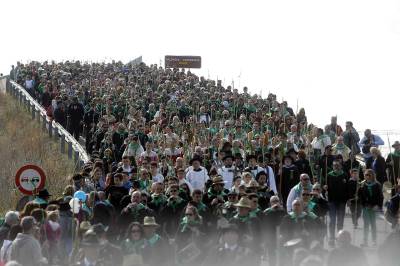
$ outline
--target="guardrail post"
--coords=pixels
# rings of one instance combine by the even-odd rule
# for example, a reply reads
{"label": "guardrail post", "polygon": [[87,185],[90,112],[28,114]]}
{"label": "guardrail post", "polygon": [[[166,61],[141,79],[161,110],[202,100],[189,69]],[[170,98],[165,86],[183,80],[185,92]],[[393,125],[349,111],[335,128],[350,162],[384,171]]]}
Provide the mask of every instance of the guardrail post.
{"label": "guardrail post", "polygon": [[48,123],[48,127],[49,137],[52,138],[53,134],[53,130],[52,121],[49,121]]}
{"label": "guardrail post", "polygon": [[72,142],[68,142],[68,158],[71,159],[72,159],[72,154],[73,156],[72,152],[73,154]]}
{"label": "guardrail post", "polygon": [[61,153],[63,153],[64,155],[65,151],[65,135],[61,135],[60,140],[60,147]]}
{"label": "guardrail post", "polygon": [[19,100],[21,106],[22,104],[23,98],[22,94],[23,96],[22,91],[19,91]]}
{"label": "guardrail post", "polygon": [[36,112],[34,104],[32,102],[31,108],[32,120],[36,120],[35,119]]}
{"label": "guardrail post", "polygon": [[37,111],[35,107],[34,110],[36,114],[38,124],[40,124],[40,113],[38,109]]}
{"label": "guardrail post", "polygon": [[42,115],[42,120],[43,118],[42,125],[42,130],[45,131],[46,131],[46,124],[47,122],[46,115]]}
{"label": "guardrail post", "polygon": [[78,151],[74,151],[74,161],[76,164],[79,160],[79,152]]}

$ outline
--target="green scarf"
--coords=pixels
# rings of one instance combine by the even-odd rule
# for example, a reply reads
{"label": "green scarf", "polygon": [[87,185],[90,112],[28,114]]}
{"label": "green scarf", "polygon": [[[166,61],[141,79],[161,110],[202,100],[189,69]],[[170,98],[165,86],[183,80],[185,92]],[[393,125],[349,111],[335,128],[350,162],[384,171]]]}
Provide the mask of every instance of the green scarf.
{"label": "green scarf", "polygon": [[344,174],[345,173],[341,170],[337,172],[335,171],[333,171],[329,172],[329,175],[334,176],[336,177]]}
{"label": "green scarf", "polygon": [[395,152],[391,153],[391,155],[396,157],[400,157],[400,151],[393,151]]}
{"label": "green scarf", "polygon": [[345,145],[343,144],[336,144],[335,147],[337,150],[344,150],[345,149]]}
{"label": "green scarf", "polygon": [[158,234],[154,234],[151,238],[146,241],[151,245],[149,246],[153,247],[161,238]]}
{"label": "green scarf", "polygon": [[158,195],[153,194],[151,197],[152,197],[152,201],[151,201],[154,205],[158,207],[159,206],[164,205],[167,201],[167,200],[166,196],[162,194]]}
{"label": "green scarf", "polygon": [[129,254],[137,254],[139,253],[139,249],[144,246],[144,240],[142,239],[137,241],[133,241],[127,238],[123,244],[123,249]]}
{"label": "green scarf", "polygon": [[148,190],[148,188],[150,184],[150,180],[146,180],[148,179],[144,180],[140,179],[139,182],[140,190]]}
{"label": "green scarf", "polygon": [[171,207],[175,210],[182,201],[183,201],[182,198],[178,197],[176,201],[174,201],[168,200],[168,204],[167,205]]}
{"label": "green scarf", "polygon": [[222,191],[218,194],[213,191],[212,188],[209,188],[207,193],[209,198],[214,197],[222,196],[223,198],[225,195],[226,194]]}
{"label": "green scarf", "polygon": [[299,218],[303,218],[307,215],[306,212],[302,212],[300,215],[296,215],[295,212],[293,212],[293,211],[289,213],[290,218],[296,221],[297,223]]}
{"label": "green scarf", "polygon": [[261,210],[259,208],[255,208],[257,209],[250,211],[249,216],[250,218],[254,218],[258,217],[258,214]]}
{"label": "green scarf", "polygon": [[201,221],[197,220],[189,220],[185,215],[182,220],[180,224],[182,227],[181,231],[182,233],[186,231],[189,227],[194,226],[199,226],[201,225]]}
{"label": "green scarf", "polygon": [[243,223],[247,223],[249,222],[251,217],[250,216],[250,215],[243,216],[239,216],[239,214],[236,214],[234,217],[234,219],[236,219]]}
{"label": "green scarf", "polygon": [[373,186],[374,186],[376,182],[374,181],[370,181],[372,182],[365,182],[366,188],[367,186],[367,190],[368,192],[370,197],[374,196],[373,195]]}

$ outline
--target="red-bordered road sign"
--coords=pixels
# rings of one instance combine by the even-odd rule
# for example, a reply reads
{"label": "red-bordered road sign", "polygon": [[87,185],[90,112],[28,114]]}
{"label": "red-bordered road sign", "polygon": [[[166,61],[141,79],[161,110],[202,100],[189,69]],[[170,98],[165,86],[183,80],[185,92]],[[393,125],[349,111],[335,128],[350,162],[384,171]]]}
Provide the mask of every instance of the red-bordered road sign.
{"label": "red-bordered road sign", "polygon": [[38,166],[29,164],[22,167],[17,171],[15,178],[15,183],[16,187],[24,194],[29,195],[37,194],[36,193],[45,187],[46,176],[43,170],[39,167]]}

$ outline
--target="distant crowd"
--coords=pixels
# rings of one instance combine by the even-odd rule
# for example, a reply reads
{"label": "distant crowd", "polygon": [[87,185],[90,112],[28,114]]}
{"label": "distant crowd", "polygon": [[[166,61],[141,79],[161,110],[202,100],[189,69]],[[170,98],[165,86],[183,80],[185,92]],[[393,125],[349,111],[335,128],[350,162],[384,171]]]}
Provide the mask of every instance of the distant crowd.
{"label": "distant crowd", "polygon": [[[343,130],[335,117],[322,129],[308,122],[304,108],[294,110],[271,93],[266,99],[252,95],[245,86],[242,93],[230,86],[224,87],[220,80],[209,80],[184,70],[163,68],[156,65],[111,63],[67,62],[51,62],[19,64],[11,69],[10,77],[21,85],[42,104],[50,117],[63,126],[78,140],[83,138],[91,159],[79,172],[72,175],[63,195],[50,195],[51,187],[40,191],[20,210],[8,212],[0,229],[1,261],[27,265],[260,265],[266,262],[270,265],[368,265],[368,260],[362,248],[376,247],[383,265],[398,265],[397,251],[400,247],[399,212],[400,142],[386,143],[367,128],[361,139],[351,120],[347,121]],[[357,229],[362,215],[364,233],[362,247],[352,246],[349,228],[344,228],[346,205],[350,210],[353,227]],[[377,247],[376,214],[383,214],[394,230],[381,246]],[[381,145],[389,145],[391,152],[385,159],[380,152]]]}

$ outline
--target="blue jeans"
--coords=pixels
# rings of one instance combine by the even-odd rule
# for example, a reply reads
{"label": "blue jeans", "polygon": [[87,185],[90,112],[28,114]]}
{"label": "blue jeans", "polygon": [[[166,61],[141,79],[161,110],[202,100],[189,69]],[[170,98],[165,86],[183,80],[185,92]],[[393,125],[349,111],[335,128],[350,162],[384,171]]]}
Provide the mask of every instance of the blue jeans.
{"label": "blue jeans", "polygon": [[339,202],[330,202],[328,203],[329,209],[329,236],[330,240],[334,240],[336,235],[336,228],[339,232],[339,230],[343,229],[344,218],[345,214],[345,203]]}

